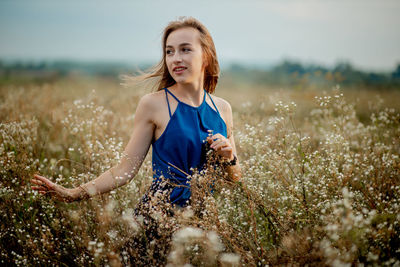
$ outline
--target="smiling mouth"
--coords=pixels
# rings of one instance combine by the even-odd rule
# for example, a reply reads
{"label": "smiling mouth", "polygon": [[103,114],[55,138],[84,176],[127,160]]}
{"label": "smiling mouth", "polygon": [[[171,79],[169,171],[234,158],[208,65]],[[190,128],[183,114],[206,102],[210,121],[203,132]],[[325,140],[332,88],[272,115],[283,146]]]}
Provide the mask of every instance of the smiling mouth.
{"label": "smiling mouth", "polygon": [[185,67],[177,67],[176,69],[175,67],[173,71],[176,73],[181,73],[187,68]]}

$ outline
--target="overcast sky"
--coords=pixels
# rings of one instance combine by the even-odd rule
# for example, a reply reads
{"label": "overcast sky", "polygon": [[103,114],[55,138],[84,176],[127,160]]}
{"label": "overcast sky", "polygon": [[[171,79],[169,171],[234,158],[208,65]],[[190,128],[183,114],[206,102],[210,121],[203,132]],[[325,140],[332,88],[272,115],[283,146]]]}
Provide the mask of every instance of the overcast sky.
{"label": "overcast sky", "polygon": [[274,1],[250,0],[246,1],[232,0],[152,0],[112,1],[92,0],[46,1],[0,0],[0,59],[23,59],[28,60],[61,59],[96,60],[135,62],[157,62],[161,54],[160,40],[162,31],[168,22],[180,16],[193,16],[203,22],[212,34],[221,64],[226,65],[232,62],[256,63],[270,65],[285,59],[299,60],[306,63],[314,63],[330,66],[339,61],[349,61],[358,67],[370,70],[392,70],[400,61],[400,1],[360,0],[321,0],[317,1],[303,0],[280,0]]}

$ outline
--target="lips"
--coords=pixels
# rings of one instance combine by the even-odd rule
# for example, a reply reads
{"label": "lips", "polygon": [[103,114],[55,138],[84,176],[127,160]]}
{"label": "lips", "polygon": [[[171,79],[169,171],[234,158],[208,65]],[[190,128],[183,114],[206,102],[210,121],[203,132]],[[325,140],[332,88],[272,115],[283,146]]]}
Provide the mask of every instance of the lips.
{"label": "lips", "polygon": [[173,67],[173,71],[177,73],[181,73],[182,72],[186,69],[188,69],[186,67],[182,66],[178,66],[174,68]]}

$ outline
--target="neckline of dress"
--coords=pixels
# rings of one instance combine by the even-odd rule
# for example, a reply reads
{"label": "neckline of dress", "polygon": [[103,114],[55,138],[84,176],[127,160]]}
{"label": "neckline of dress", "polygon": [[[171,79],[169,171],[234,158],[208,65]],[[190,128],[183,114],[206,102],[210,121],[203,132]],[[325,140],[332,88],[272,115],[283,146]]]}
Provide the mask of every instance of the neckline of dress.
{"label": "neckline of dress", "polygon": [[181,103],[189,107],[194,109],[198,109],[202,107],[206,101],[206,93],[207,93],[205,89],[203,89],[204,92],[203,99],[202,103],[198,106],[196,107],[188,104],[182,101],[173,94],[169,89],[165,87],[165,88],[178,102],[178,104]]}

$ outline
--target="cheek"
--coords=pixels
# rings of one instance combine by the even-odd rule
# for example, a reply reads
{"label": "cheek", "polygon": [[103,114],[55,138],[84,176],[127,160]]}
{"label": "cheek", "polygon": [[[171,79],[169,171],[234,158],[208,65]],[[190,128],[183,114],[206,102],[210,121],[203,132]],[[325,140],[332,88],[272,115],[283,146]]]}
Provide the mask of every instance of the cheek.
{"label": "cheek", "polygon": [[203,60],[201,55],[199,55],[195,57],[194,60],[196,67],[196,68],[201,69],[203,65]]}
{"label": "cheek", "polygon": [[169,72],[171,73],[171,64],[170,59],[169,61],[166,57],[165,62],[165,64]]}

